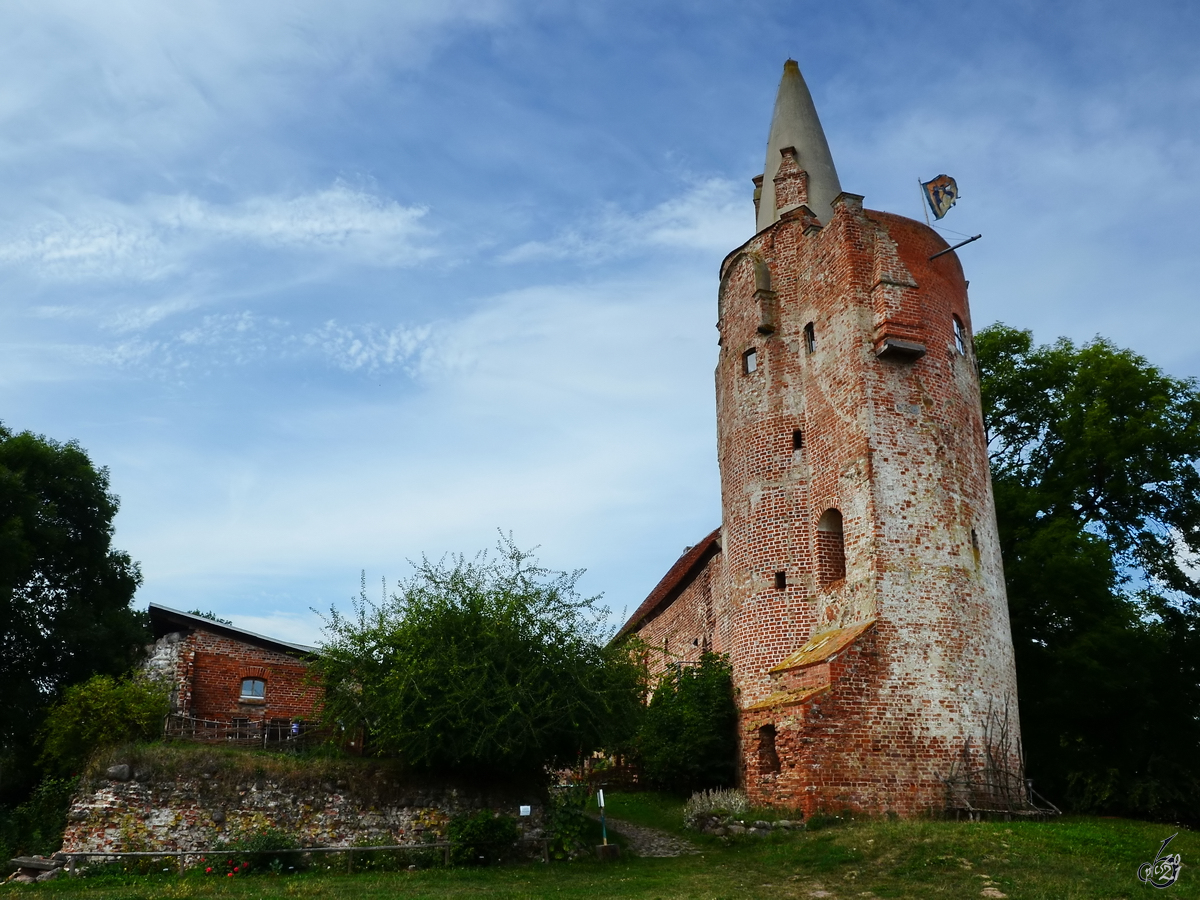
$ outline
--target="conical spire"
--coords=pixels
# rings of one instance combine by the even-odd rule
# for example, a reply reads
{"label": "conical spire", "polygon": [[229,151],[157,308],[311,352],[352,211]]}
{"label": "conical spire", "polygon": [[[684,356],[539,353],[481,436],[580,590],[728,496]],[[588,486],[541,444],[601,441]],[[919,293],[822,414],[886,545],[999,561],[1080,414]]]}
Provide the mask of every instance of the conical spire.
{"label": "conical spire", "polygon": [[831,154],[811,96],[796,61],[789,59],[785,63],[770,127],[760,203],[758,207],[757,230],[761,231],[779,219],[776,203],[773,179],[780,169],[781,150],[794,146],[800,168],[808,173],[808,206],[821,222],[827,222],[832,213],[831,203],[842,191]]}

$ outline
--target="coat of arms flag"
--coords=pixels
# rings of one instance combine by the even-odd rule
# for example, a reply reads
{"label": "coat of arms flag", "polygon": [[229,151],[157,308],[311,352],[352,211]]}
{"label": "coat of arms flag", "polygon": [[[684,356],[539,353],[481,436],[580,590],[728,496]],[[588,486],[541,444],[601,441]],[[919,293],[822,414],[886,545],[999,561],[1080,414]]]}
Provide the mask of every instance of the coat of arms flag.
{"label": "coat of arms flag", "polygon": [[927,182],[922,182],[922,187],[930,207],[936,219],[942,219],[957,200],[959,195],[956,180],[944,173]]}

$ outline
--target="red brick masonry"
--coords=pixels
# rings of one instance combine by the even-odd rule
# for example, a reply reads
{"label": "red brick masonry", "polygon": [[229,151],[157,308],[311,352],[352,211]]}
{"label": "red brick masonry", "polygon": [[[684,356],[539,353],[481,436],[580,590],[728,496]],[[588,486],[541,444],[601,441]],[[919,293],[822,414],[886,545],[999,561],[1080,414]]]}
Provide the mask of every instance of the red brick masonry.
{"label": "red brick masonry", "polygon": [[[858,196],[842,192],[823,226],[808,208],[805,176],[787,152],[775,182],[777,194],[798,204],[725,258],[717,301],[721,352],[716,370],[718,450],[722,490],[722,527],[684,554],[620,632],[635,632],[653,648],[652,665],[694,660],[705,648],[729,654],[741,708],[741,775],[752,800],[815,811],[845,809],[910,815],[945,807],[948,775],[984,743],[992,717],[1007,710],[1010,733],[1017,732],[1016,681],[966,289],[960,263],[944,240],[924,224],[864,208]],[[1002,750],[1015,772],[1020,768],[1016,742]],[[954,340],[957,317],[965,337],[962,353]],[[753,349],[755,368],[744,362]]]}
{"label": "red brick masonry", "polygon": [[[316,649],[280,641],[151,603],[150,614],[156,641],[147,667],[168,677],[174,685],[172,712],[225,723],[243,720],[253,723],[273,720],[310,721],[321,702],[322,690],[308,675],[308,664]],[[266,683],[262,699],[241,696],[244,679],[259,679]]]}

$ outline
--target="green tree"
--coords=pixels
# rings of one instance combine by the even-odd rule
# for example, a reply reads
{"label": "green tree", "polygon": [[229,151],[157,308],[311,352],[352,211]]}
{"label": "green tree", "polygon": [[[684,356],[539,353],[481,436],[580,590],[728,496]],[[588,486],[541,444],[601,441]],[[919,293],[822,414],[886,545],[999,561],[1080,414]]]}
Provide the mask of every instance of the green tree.
{"label": "green tree", "polygon": [[360,595],[349,618],[332,609],[325,626],[327,639],[315,664],[326,687],[325,720],[328,725],[366,729],[368,747],[374,754],[398,757],[414,769],[446,772],[540,776],[547,765],[573,764],[580,755],[625,739],[641,708],[641,669],[621,650],[607,645],[602,624],[606,611],[574,590],[580,573],[548,572],[505,537],[495,558],[483,553],[469,561],[460,555],[421,563],[394,596],[377,605]]}
{"label": "green tree", "polygon": [[31,785],[35,733],[48,706],[69,686],[98,673],[118,674],[128,669],[149,637],[144,616],[128,608],[141,579],[137,565],[127,555],[112,548],[113,519],[118,509],[118,500],[109,490],[108,470],[94,466],[85,451],[74,442],[63,444],[27,432],[16,434],[0,425],[0,699],[0,797],[17,798]]}
{"label": "green tree", "polygon": [[1193,816],[1200,803],[1200,575],[1194,563],[1200,548],[1200,399],[1194,381],[1172,379],[1137,355],[1099,339],[1078,348],[1067,340],[1035,347],[1030,333],[995,324],[976,334],[983,401],[1017,665],[1026,766],[1042,790],[1078,810],[1161,816]]}
{"label": "green tree", "polygon": [[637,749],[644,777],[652,786],[679,793],[732,785],[736,782],[737,762],[737,711],[733,693],[731,665],[725,656],[705,652],[696,666],[669,665],[655,688],[637,739]]}
{"label": "green tree", "polygon": [[161,737],[163,721],[169,710],[170,686],[139,674],[124,679],[98,674],[87,681],[67,688],[62,698],[49,709],[41,733],[43,750],[42,761],[45,766],[65,774],[79,771],[98,747],[129,742],[152,740]]}

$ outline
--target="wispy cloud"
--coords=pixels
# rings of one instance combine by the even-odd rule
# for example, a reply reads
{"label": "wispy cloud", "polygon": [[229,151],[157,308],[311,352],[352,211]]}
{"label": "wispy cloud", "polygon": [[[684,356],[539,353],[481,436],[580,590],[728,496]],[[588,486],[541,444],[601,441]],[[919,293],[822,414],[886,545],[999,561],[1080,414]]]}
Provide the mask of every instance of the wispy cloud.
{"label": "wispy cloud", "polygon": [[741,185],[730,180],[713,178],[688,187],[678,196],[641,213],[609,207],[565,229],[550,240],[527,242],[503,254],[500,261],[514,263],[549,259],[600,263],[619,257],[666,249],[710,254],[723,253],[742,242],[752,231],[752,218],[746,192]]}
{"label": "wispy cloud", "polygon": [[374,372],[399,368],[414,374],[422,369],[432,356],[434,331],[430,325],[413,327],[397,326],[390,328],[374,325],[355,327],[341,325],[332,320],[302,336],[303,343],[319,352],[328,363],[346,371],[361,371]]}
{"label": "wispy cloud", "polygon": [[76,347],[72,355],[86,364],[125,370],[141,370],[148,374],[175,379],[189,372],[200,373],[227,371],[232,367],[267,366],[302,363],[350,372],[402,372],[415,377],[429,374],[434,368],[445,369],[446,357],[435,350],[443,338],[434,325],[383,325],[375,323],[344,324],[331,319],[316,327],[301,327],[285,319],[244,311],[205,315],[180,330],[170,333],[137,333],[111,343]]}
{"label": "wispy cloud", "polygon": [[117,206],[108,203],[102,215],[55,216],[0,239],[0,266],[22,267],[45,279],[74,281],[109,280],[156,281],[218,245],[244,244],[372,266],[389,267],[413,265],[436,254],[428,242],[432,232],[422,223],[426,209],[406,206],[339,180],[324,190],[291,196],[260,196],[221,206],[188,194],[151,198],[137,205]]}
{"label": "wispy cloud", "polygon": [[149,280],[162,276],[168,267],[164,254],[164,248],[156,233],[134,216],[123,219],[95,219],[79,221],[62,218],[42,222],[0,243],[0,265],[28,268],[45,278],[71,280],[126,278]]}
{"label": "wispy cloud", "polygon": [[382,266],[406,265],[431,257],[433,249],[419,244],[429,231],[420,223],[427,210],[419,207],[405,207],[392,200],[357,189],[339,180],[326,190],[293,197],[255,197],[234,206],[221,207],[184,195],[164,204],[157,221],[165,228],[211,236],[217,240],[250,241],[263,246],[347,254],[357,261]]}

